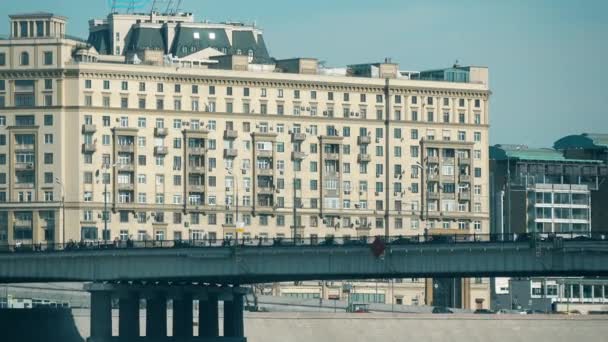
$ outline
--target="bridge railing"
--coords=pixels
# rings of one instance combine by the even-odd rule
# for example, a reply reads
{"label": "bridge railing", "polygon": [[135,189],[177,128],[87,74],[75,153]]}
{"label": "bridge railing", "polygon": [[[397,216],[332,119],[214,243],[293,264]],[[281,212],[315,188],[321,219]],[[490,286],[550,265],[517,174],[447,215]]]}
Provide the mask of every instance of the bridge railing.
{"label": "bridge railing", "polygon": [[516,234],[433,234],[393,236],[386,238],[382,236],[350,237],[339,237],[329,236],[322,238],[309,237],[292,239],[279,237],[269,238],[264,237],[235,239],[203,239],[181,240],[148,240],[80,241],[71,241],[65,244],[45,243],[38,244],[19,242],[13,245],[0,245],[0,253],[33,253],[72,252],[79,251],[129,249],[156,249],[215,248],[265,248],[288,247],[321,247],[325,246],[342,248],[359,246],[382,247],[401,245],[414,245],[431,244],[444,245],[474,243],[531,243],[552,241],[557,242],[566,240],[583,241],[603,241],[608,242],[608,232],[600,232],[598,233],[538,233]]}

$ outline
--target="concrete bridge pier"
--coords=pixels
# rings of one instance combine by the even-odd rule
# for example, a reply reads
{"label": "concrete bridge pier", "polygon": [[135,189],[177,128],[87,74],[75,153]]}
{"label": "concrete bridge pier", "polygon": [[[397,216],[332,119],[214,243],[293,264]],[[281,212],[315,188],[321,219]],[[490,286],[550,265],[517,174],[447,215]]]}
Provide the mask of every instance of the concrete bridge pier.
{"label": "concrete bridge pier", "polygon": [[[156,342],[246,342],[244,335],[243,297],[248,291],[240,287],[189,285],[161,285],[155,284],[147,285],[125,284],[89,284],[85,289],[91,293],[91,336],[88,342],[117,342],[121,341]],[[119,303],[118,336],[112,336],[112,298],[117,298]],[[145,336],[140,336],[140,298],[146,299],[146,313]],[[167,298],[173,299],[172,337],[168,337],[167,320]],[[199,301],[199,335],[194,337],[194,324],[193,309],[194,299]],[[223,336],[219,336],[219,300],[224,302]]]}
{"label": "concrete bridge pier", "polygon": [[154,292],[147,295],[146,300],[146,336],[152,338],[163,338],[167,336],[167,300],[165,292]]}
{"label": "concrete bridge pier", "polygon": [[111,302],[112,298],[110,291],[91,291],[91,308],[90,306],[91,314],[91,335],[90,342],[101,342],[108,341],[112,336],[112,306]]}
{"label": "concrete bridge pier", "polygon": [[214,293],[209,293],[206,300],[201,298],[199,301],[199,337],[204,338],[215,338],[219,337],[219,332],[218,295]]}

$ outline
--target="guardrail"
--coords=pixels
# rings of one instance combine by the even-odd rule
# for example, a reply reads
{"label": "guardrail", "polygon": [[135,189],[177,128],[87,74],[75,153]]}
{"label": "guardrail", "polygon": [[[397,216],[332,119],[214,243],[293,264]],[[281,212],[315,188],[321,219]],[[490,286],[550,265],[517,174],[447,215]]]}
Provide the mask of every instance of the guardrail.
{"label": "guardrail", "polygon": [[47,253],[81,251],[131,249],[206,248],[261,248],[284,247],[334,247],[341,248],[355,246],[374,246],[423,245],[427,244],[446,245],[454,245],[472,243],[519,243],[523,242],[534,244],[538,242],[589,241],[608,242],[608,232],[579,234],[575,233],[523,234],[450,234],[433,235],[393,236],[387,239],[382,236],[354,238],[335,237],[331,236],[320,238],[263,238],[263,237],[235,239],[148,240],[144,241],[132,240],[98,241],[71,241],[65,244],[42,243],[38,244],[21,244],[0,246],[0,254],[13,253],[34,253],[43,252]]}

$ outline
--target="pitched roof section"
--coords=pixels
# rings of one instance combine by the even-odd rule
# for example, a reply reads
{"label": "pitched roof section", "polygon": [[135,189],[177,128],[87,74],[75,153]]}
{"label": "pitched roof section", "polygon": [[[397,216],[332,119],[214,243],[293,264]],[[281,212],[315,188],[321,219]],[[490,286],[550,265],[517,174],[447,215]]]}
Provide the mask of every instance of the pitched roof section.
{"label": "pitched roof section", "polygon": [[559,150],[574,149],[604,149],[608,148],[608,134],[596,134],[584,133],[579,135],[573,135],[567,136],[555,142],[554,148]]}
{"label": "pitched roof section", "polygon": [[97,51],[101,54],[111,54],[110,38],[110,34],[108,29],[99,30],[90,32],[87,42],[96,48]]}
{"label": "pitched roof section", "polygon": [[140,27],[134,27],[130,33],[130,37],[129,42],[126,48],[130,51],[136,51],[146,49],[166,51],[166,43],[162,29],[158,28]]}
{"label": "pitched roof section", "polygon": [[173,55],[181,58],[210,47],[217,49],[219,51],[229,50],[231,48],[229,40],[225,30],[218,28],[198,28],[184,27],[180,25],[177,29],[176,35],[172,47],[170,51]]}

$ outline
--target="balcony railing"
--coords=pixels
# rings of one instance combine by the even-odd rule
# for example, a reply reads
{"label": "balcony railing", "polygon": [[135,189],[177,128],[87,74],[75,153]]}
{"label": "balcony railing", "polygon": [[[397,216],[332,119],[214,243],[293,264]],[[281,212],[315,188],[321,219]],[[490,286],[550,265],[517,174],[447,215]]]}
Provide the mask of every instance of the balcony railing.
{"label": "balcony railing", "polygon": [[34,168],[34,163],[19,163],[19,162],[15,164],[15,170],[18,171],[26,171],[33,170]]}
{"label": "balcony railing", "polygon": [[168,148],[165,146],[155,146],[154,151],[155,155],[164,155],[168,154]]}
{"label": "balcony railing", "polygon": [[238,131],[234,130],[230,130],[226,129],[224,132],[224,139],[234,139],[238,138]]}
{"label": "balcony railing", "polygon": [[206,152],[204,147],[200,146],[194,146],[192,147],[188,147],[188,151],[190,155],[204,155],[205,153]]}
{"label": "balcony railing", "polygon": [[292,141],[295,142],[301,142],[305,140],[306,138],[306,134],[304,133],[293,133],[292,136]]}
{"label": "balcony railing", "polygon": [[204,192],[205,190],[205,185],[201,184],[189,184],[189,190],[195,192]]}
{"label": "balcony railing", "polygon": [[265,150],[257,150],[256,153],[258,157],[271,158],[272,158],[273,154],[273,151]]}
{"label": "balcony railing", "polygon": [[274,170],[269,168],[258,168],[257,170],[257,174],[261,176],[270,176],[274,175]]}
{"label": "balcony railing", "polygon": [[133,191],[134,189],[134,184],[130,183],[119,183],[118,186],[118,190],[121,191]]}
{"label": "balcony railing", "polygon": [[154,135],[158,137],[163,137],[168,135],[168,129],[166,128],[158,128],[158,127],[154,129]]}
{"label": "balcony railing", "polygon": [[16,144],[14,148],[15,148],[15,151],[33,151],[35,147],[35,145],[33,144]]}
{"label": "balcony railing", "polygon": [[85,153],[91,153],[96,152],[96,144],[94,143],[86,143],[82,144],[82,152]]}
{"label": "balcony railing", "polygon": [[367,145],[371,143],[371,137],[369,136],[359,136],[357,139],[358,146],[359,145]]}
{"label": "balcony railing", "polygon": [[358,155],[357,159],[359,163],[367,163],[371,161],[371,155],[369,154],[358,154]]}
{"label": "balcony railing", "polygon": [[328,152],[324,153],[324,158],[327,160],[339,160],[340,156],[340,154],[338,153],[326,153]]}
{"label": "balcony railing", "polygon": [[303,152],[294,151],[291,155],[292,160],[303,160],[305,158],[306,154]]}
{"label": "balcony railing", "polygon": [[129,153],[133,153],[134,151],[134,145],[132,144],[127,144],[123,145],[119,144],[117,147],[118,152]]}
{"label": "balcony railing", "polygon": [[238,150],[236,149],[224,149],[224,157],[227,158],[236,158],[238,155]]}
{"label": "balcony railing", "polygon": [[94,133],[98,130],[97,129],[96,125],[92,124],[83,124],[82,127],[82,133]]}

